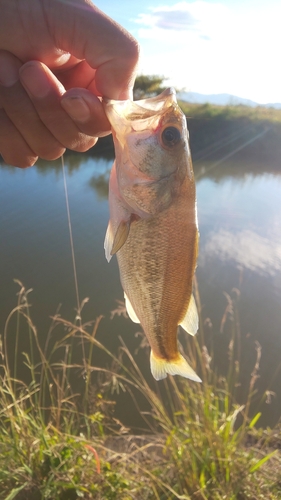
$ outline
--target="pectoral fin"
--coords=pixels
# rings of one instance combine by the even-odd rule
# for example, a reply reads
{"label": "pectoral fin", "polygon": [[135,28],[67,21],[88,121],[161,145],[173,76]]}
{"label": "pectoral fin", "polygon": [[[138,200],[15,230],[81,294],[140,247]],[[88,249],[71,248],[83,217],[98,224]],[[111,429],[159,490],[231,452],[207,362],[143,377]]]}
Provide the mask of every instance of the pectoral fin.
{"label": "pectoral fin", "polygon": [[130,226],[130,219],[126,221],[121,221],[114,236],[113,233],[111,222],[109,221],[104,243],[105,253],[107,261],[109,262],[112,256],[119,251],[126,241],[129,234]]}
{"label": "pectoral fin", "polygon": [[134,310],[128,297],[124,291],[124,293],[125,303],[127,312],[130,319],[135,323],[140,323],[140,322]]}
{"label": "pectoral fin", "polygon": [[113,240],[113,243],[111,251],[111,255],[113,255],[118,252],[122,246],[123,246],[127,239],[129,234],[130,226],[130,220],[126,221],[121,221],[118,227]]}
{"label": "pectoral fin", "polygon": [[179,375],[197,382],[202,382],[201,380],[195,372],[190,366],[181,354],[179,354],[178,359],[171,361],[159,358],[151,351],[150,361],[151,369],[152,374],[156,380],[160,380],[166,378],[167,374],[174,375]]}
{"label": "pectoral fin", "polygon": [[180,324],[181,327],[188,333],[193,336],[197,333],[199,324],[198,314],[196,305],[195,300],[193,295],[192,293],[190,300],[188,308],[185,316],[183,320]]}
{"label": "pectoral fin", "polygon": [[119,251],[125,243],[128,237],[130,230],[131,223],[138,221],[141,218],[135,214],[131,214],[129,218],[121,220],[114,236],[111,221],[109,221],[104,243],[105,253],[108,262],[110,261],[111,257]]}
{"label": "pectoral fin", "polygon": [[112,229],[111,222],[109,221],[107,229],[104,243],[105,255],[108,262],[111,260],[112,254],[111,256],[111,251],[113,243],[113,233]]}

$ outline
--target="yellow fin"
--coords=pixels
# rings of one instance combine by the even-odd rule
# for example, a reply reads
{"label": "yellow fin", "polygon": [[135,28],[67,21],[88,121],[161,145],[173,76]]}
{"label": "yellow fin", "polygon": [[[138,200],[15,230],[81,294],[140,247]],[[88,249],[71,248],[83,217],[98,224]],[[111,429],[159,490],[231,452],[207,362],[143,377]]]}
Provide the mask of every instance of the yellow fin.
{"label": "yellow fin", "polygon": [[111,222],[109,221],[107,229],[104,243],[105,255],[108,262],[111,260],[112,255],[118,252],[124,244],[127,239],[129,233],[130,227],[130,219],[127,221],[121,221],[114,236],[113,233]]}
{"label": "yellow fin", "polygon": [[167,374],[174,375],[179,375],[197,382],[202,382],[201,380],[195,372],[190,366],[181,354],[179,354],[178,359],[174,361],[170,361],[156,357],[151,349],[150,361],[152,376],[157,380],[160,380],[166,378]]}
{"label": "yellow fin", "polygon": [[122,246],[123,246],[127,239],[129,234],[130,226],[130,220],[126,221],[121,221],[118,227],[113,241],[112,248],[110,254],[113,255],[118,252]]}
{"label": "yellow fin", "polygon": [[199,325],[199,322],[197,309],[194,297],[192,294],[191,296],[188,308],[185,316],[183,320],[180,324],[181,327],[188,333],[193,336],[197,333]]}
{"label": "yellow fin", "polygon": [[124,291],[124,293],[125,303],[127,312],[130,319],[135,323],[140,323],[140,322],[134,310],[128,297]]}

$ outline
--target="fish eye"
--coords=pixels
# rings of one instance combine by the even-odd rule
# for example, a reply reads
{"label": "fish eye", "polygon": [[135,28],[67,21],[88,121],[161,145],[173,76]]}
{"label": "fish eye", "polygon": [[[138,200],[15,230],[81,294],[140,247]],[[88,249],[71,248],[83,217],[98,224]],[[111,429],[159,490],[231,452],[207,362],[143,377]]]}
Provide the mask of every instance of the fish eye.
{"label": "fish eye", "polygon": [[181,133],[176,127],[170,126],[163,130],[161,137],[164,145],[170,148],[174,146],[179,142],[181,138]]}

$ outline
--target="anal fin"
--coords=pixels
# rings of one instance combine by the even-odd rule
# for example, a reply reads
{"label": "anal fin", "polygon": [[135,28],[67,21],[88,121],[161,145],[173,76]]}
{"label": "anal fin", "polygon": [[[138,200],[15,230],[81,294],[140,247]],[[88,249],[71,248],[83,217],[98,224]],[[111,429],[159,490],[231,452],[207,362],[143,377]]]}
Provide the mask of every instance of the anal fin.
{"label": "anal fin", "polygon": [[199,325],[199,322],[197,309],[195,301],[193,294],[192,293],[190,300],[187,311],[184,318],[180,324],[181,327],[188,333],[193,336],[197,333]]}
{"label": "anal fin", "polygon": [[124,291],[124,293],[125,303],[127,312],[130,319],[135,323],[140,323],[140,322],[134,310],[128,297]]}

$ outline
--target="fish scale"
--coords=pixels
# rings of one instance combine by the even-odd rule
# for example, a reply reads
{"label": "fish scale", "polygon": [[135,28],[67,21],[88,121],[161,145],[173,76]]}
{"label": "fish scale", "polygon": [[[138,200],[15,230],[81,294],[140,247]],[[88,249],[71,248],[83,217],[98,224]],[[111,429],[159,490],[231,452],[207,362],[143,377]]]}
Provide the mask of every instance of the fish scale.
{"label": "fish scale", "polygon": [[105,105],[105,110],[112,126],[116,155],[116,160],[111,173],[109,191],[110,219],[105,241],[106,256],[109,261],[112,254],[116,253],[128,313],[133,321],[140,322],[151,346],[151,372],[158,381],[169,374],[173,375],[178,374],[196,381],[201,381],[187,361],[179,352],[177,339],[178,325],[182,325],[187,332],[194,335],[198,328],[198,317],[195,303],[192,293],[192,282],[196,264],[198,238],[195,187],[185,117],[176,103],[175,94],[170,88],[157,97],[136,102],[108,101]]}

